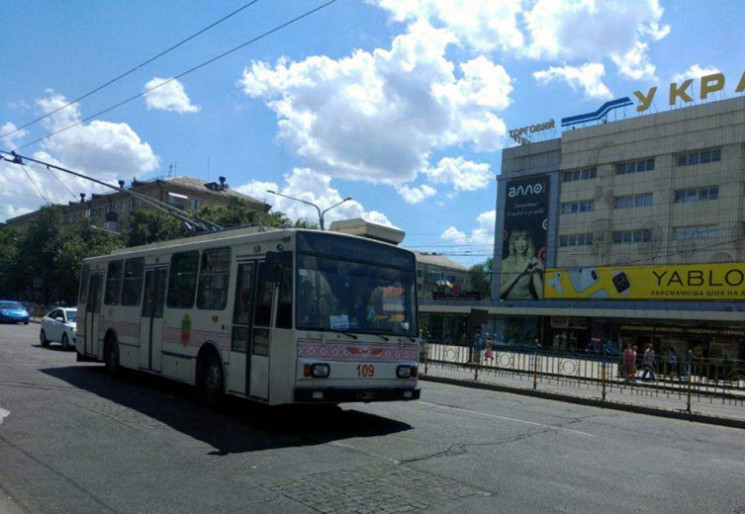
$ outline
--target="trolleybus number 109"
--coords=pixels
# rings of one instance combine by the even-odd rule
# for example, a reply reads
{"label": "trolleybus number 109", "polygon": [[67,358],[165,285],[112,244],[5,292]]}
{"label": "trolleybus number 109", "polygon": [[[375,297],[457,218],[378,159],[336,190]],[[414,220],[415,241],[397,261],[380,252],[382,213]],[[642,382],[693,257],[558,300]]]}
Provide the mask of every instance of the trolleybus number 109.
{"label": "trolleybus number 109", "polygon": [[358,377],[373,377],[375,374],[375,369],[374,365],[358,365],[356,368]]}

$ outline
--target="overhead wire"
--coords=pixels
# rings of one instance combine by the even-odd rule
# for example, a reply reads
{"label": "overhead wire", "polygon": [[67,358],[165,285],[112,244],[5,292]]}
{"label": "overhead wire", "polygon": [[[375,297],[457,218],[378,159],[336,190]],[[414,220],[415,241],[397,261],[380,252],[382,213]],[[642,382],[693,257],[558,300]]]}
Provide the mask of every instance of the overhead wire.
{"label": "overhead wire", "polygon": [[260,0],[252,0],[252,1],[237,9],[208,26],[191,35],[165,50],[152,57],[90,91],[39,117],[11,130],[11,131],[0,135],[0,139],[5,138],[49,117],[58,112],[90,96],[115,83],[172,51],[207,31],[211,29],[247,8],[258,2]]}
{"label": "overhead wire", "polygon": [[339,0],[329,0],[323,4],[296,17],[239,45],[208,60],[137,94],[107,108],[63,128],[18,147],[19,150],[38,143],[49,138],[59,134],[128,103],[172,82],[204,67],[237,51],[266,37],[313,14],[338,1]]}

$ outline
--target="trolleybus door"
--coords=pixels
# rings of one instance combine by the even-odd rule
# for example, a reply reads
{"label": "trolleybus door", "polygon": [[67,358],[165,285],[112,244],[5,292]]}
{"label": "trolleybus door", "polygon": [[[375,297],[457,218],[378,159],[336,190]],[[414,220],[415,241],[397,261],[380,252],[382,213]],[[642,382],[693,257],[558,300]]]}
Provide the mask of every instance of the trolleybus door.
{"label": "trolleybus door", "polygon": [[152,269],[145,271],[145,286],[140,325],[140,352],[139,367],[143,369],[160,372],[161,368],[162,335],[163,323],[163,312],[167,271],[167,267]]}
{"label": "trolleybus door", "polygon": [[248,354],[249,366],[249,395],[261,399],[267,400],[269,396],[270,368],[270,356],[271,330],[275,307],[276,283],[266,279],[267,263],[262,261],[258,263],[256,293],[254,307],[254,315],[251,333],[250,350]]}
{"label": "trolleybus door", "polygon": [[[234,301],[233,323],[231,337],[230,362],[230,372],[228,376],[228,390],[261,399],[268,399],[269,369],[269,346],[271,311],[271,303],[267,304],[267,287],[262,284],[261,271],[263,267],[263,262],[254,261],[238,264],[236,295]],[[270,302],[273,288],[270,288]]]}
{"label": "trolleybus door", "polygon": [[92,272],[89,279],[84,325],[85,329],[84,338],[84,353],[88,355],[98,355],[99,339],[98,334],[102,286],[103,282],[103,273],[99,272]]}
{"label": "trolleybus door", "polygon": [[246,262],[238,265],[236,290],[234,302],[233,320],[231,337],[230,358],[230,370],[227,387],[230,392],[247,395],[250,369],[250,347],[251,329],[254,317],[253,311],[256,279],[256,262]]}

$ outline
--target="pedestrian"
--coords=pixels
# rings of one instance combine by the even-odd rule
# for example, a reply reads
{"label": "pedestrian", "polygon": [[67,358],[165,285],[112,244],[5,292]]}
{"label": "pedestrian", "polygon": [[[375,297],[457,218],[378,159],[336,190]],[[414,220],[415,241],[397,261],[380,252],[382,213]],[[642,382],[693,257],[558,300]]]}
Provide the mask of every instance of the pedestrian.
{"label": "pedestrian", "polygon": [[674,349],[671,349],[667,357],[667,373],[671,381],[673,380],[673,374],[679,378],[677,366],[677,356]]}
{"label": "pedestrian", "polygon": [[491,337],[487,337],[486,341],[485,356],[485,360],[488,361],[492,361],[494,357],[493,347],[493,343]]}
{"label": "pedestrian", "polygon": [[642,374],[642,380],[647,380],[647,377],[649,374],[650,380],[654,381],[655,379],[654,362],[655,364],[655,355],[652,343],[648,344],[643,357],[643,366],[644,370]]}
{"label": "pedestrian", "polygon": [[622,373],[625,380],[627,382],[635,381],[636,371],[636,365],[635,361],[636,355],[633,349],[630,345],[627,345],[626,349],[623,355],[622,364]]}

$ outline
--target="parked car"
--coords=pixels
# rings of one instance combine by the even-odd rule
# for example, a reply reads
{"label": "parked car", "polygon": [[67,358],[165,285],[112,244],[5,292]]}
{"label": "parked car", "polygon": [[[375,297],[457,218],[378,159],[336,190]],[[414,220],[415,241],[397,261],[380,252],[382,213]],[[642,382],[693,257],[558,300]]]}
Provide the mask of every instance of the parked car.
{"label": "parked car", "polygon": [[0,300],[0,323],[20,323],[29,324],[29,313],[21,303],[16,301]]}
{"label": "parked car", "polygon": [[49,346],[50,342],[59,342],[65,350],[76,344],[76,332],[77,308],[57,308],[52,310],[43,317],[41,321],[40,340],[41,345],[45,347]]}

